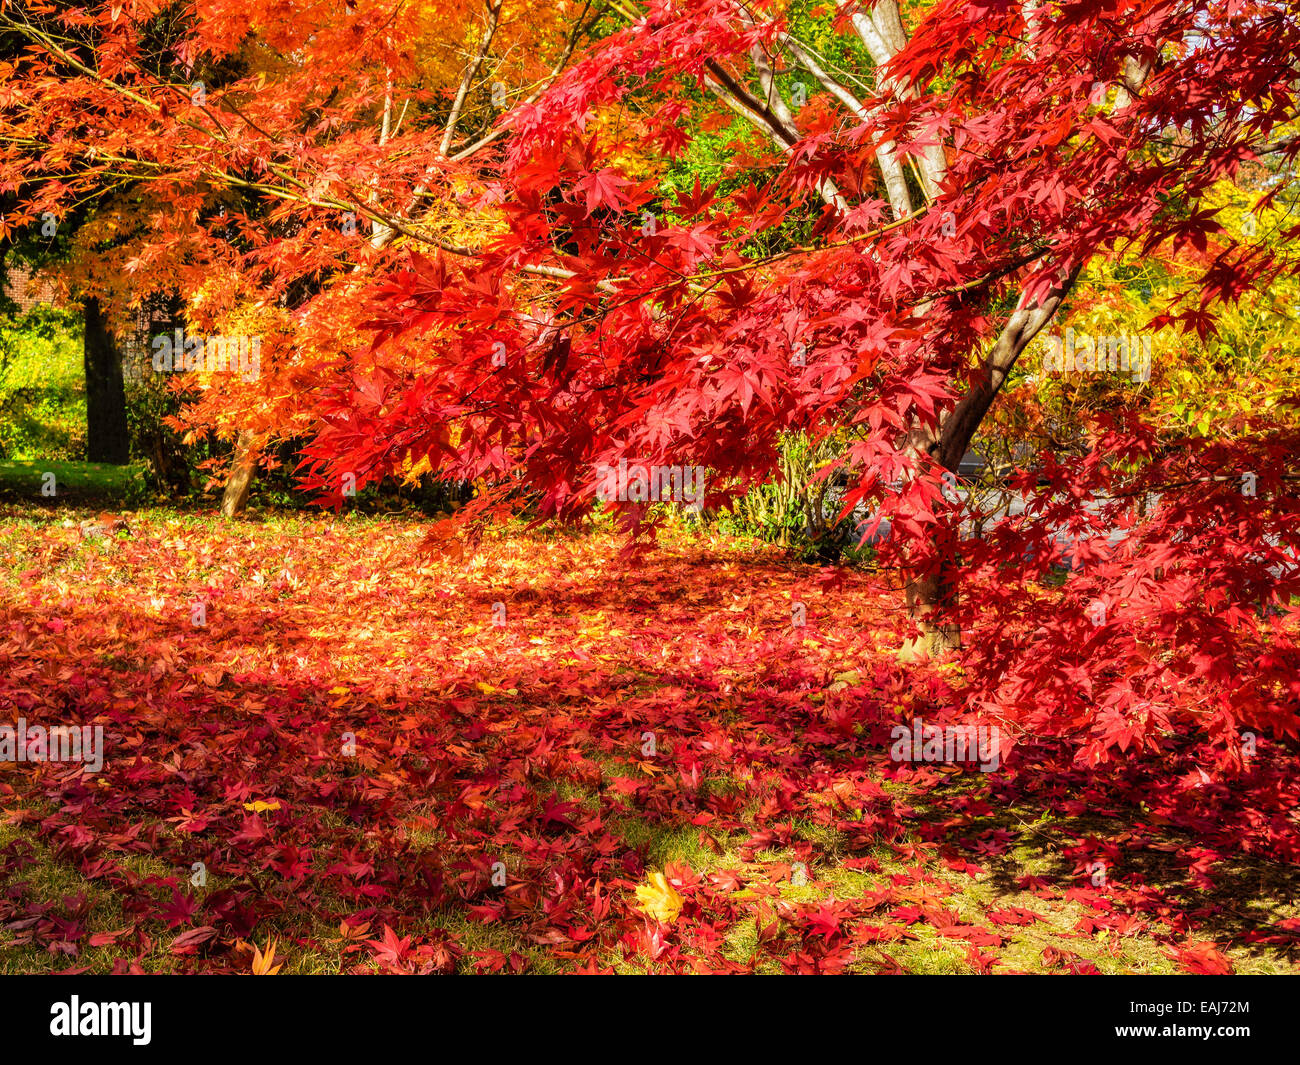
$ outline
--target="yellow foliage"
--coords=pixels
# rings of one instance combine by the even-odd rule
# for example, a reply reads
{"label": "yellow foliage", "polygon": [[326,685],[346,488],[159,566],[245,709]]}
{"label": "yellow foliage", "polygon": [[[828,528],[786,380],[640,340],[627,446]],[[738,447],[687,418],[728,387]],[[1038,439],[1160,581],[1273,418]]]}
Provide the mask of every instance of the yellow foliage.
{"label": "yellow foliage", "polygon": [[682,897],[668,882],[663,872],[649,873],[648,884],[639,886],[636,890],[636,896],[643,912],[655,920],[667,923],[673,922],[680,914],[684,901]]}

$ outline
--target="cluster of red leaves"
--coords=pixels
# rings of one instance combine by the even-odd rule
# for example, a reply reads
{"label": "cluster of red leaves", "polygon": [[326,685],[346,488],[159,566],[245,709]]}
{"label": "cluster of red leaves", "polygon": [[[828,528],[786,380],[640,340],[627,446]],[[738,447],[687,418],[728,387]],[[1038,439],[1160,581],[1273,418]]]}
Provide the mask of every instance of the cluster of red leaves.
{"label": "cluster of red leaves", "polygon": [[[343,471],[375,480],[413,454],[464,478],[513,475],[538,493],[543,512],[578,513],[590,504],[600,463],[699,461],[726,478],[758,479],[775,467],[777,432],[852,426],[858,438],[846,458],[859,497],[900,476],[908,464],[899,442],[949,408],[970,375],[971,356],[1001,328],[983,295],[1031,303],[1060,276],[1118,244],[1205,248],[1216,223],[1206,212],[1169,212],[1166,201],[1191,203],[1234,169],[1291,110],[1290,94],[1273,95],[1281,69],[1300,46],[1300,27],[1274,13],[1259,30],[1244,31],[1236,4],[1178,7],[1167,4],[1066,5],[1053,20],[1036,15],[1032,60],[1006,60],[1007,45],[1029,33],[1021,4],[948,3],[929,12],[893,72],[930,88],[927,96],[882,108],[867,125],[824,114],[789,152],[736,177],[749,180],[731,194],[698,186],[661,199],[617,168],[632,145],[585,129],[584,117],[645,91],[664,104],[629,139],[670,142],[686,84],[700,87],[706,64],[743,57],[772,27],[743,25],[729,0],[695,4],[651,3],[647,17],[602,41],[534,105],[511,114],[506,162],[489,199],[500,202],[509,227],[477,258],[413,255],[372,289],[376,353],[323,386],[318,411],[326,421],[310,450],[313,486],[337,499]],[[952,136],[945,195],[904,225],[885,225],[887,206],[859,176],[873,167],[878,135],[920,155],[933,137]],[[852,194],[853,209],[813,225],[817,241],[771,260],[752,257],[751,238],[821,210],[817,189],[828,179]],[[1235,284],[1263,282],[1283,268],[1261,252],[1233,247],[1207,270],[1201,309],[1177,317],[1205,335],[1205,308]],[[1109,114],[1090,104],[1090,85],[1112,81],[1126,48],[1171,56],[1135,101]],[[1239,100],[1249,118],[1201,137],[1200,100]],[[1209,51],[1184,47],[1203,25],[1223,26]],[[535,268],[566,280],[541,304]],[[925,495],[908,501],[920,538],[928,532]],[[1151,130],[1195,129],[1153,153]],[[645,210],[667,215],[651,236],[640,234]],[[1255,469],[1254,448],[1240,448],[1233,468]],[[1114,39],[1117,17],[1125,26],[1123,46]]]}
{"label": "cluster of red leaves", "polygon": [[[277,937],[279,961],[309,952],[346,971],[526,970],[544,958],[563,969],[602,970],[622,962],[659,971],[900,970],[896,945],[925,929],[960,944],[975,971],[1007,971],[998,951],[1073,903],[1085,914],[1066,934],[1095,949],[1096,935],[1155,937],[1191,972],[1226,967],[1212,940],[1280,952],[1296,946],[1297,921],[1256,918],[1235,909],[1253,863],[1300,861],[1294,752],[1266,742],[1230,788],[1196,772],[1203,753],[1187,741],[1100,771],[1080,769],[1062,747],[1023,737],[992,775],[889,762],[889,727],[903,720],[957,720],[964,702],[956,674],[900,669],[890,654],[906,627],[880,578],[790,566],[726,543],[676,544],[622,565],[614,538],[488,540],[463,560],[431,562],[416,553],[417,528],[314,520],[291,533],[209,531],[191,523],[132,521],[133,536],[93,541],[54,524],[24,527],[18,574],[0,610],[0,723],[102,724],[109,750],[98,775],[69,764],[0,764],[0,806],[19,837],[0,849],[0,922],[13,942],[65,955],[73,971],[88,966],[87,948],[110,948],[121,971],[157,966],[160,952],[180,971],[248,971],[250,943]],[[1012,852],[1041,829],[1026,825],[1040,809],[1059,823],[1051,870],[1026,877]],[[42,848],[85,880],[85,892],[60,900],[40,897],[28,876]],[[677,919],[661,924],[642,913],[634,890],[660,869],[682,901]],[[1042,965],[1057,971],[1090,971],[1056,936],[1043,938]],[[686,839],[717,859],[691,869],[654,840]],[[91,930],[92,894],[116,899],[123,926]],[[952,897],[974,878],[1003,898],[979,912]],[[486,925],[490,946],[464,944],[465,919]],[[791,627],[793,601],[807,604],[807,627]],[[196,861],[211,877],[204,888],[189,882]],[[754,941],[738,954],[734,937],[748,927]],[[806,875],[812,901],[789,890]],[[1099,861],[1108,869],[1104,887],[1089,875]]]}

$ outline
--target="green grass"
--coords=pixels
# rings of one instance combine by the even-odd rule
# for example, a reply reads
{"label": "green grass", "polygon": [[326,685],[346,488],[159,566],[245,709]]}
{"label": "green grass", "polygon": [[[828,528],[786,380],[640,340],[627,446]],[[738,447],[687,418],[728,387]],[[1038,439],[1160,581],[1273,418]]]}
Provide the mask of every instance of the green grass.
{"label": "green grass", "polygon": [[123,507],[141,498],[145,490],[145,465],[138,463],[122,466],[94,463],[57,460],[32,460],[28,461],[0,461],[0,497],[39,505],[56,506],[65,503],[83,503],[93,500],[110,506]]}
{"label": "green grass", "polygon": [[[31,848],[31,862],[12,877],[8,887],[20,889],[31,897],[52,901],[84,895],[89,904],[86,926],[94,933],[104,933],[127,927],[130,923],[121,906],[118,896],[97,882],[84,878],[66,862],[62,861],[44,844],[19,828],[0,822],[0,852],[15,844]],[[14,947],[15,934],[0,925],[0,975],[56,972],[71,967],[84,967],[95,973],[110,973],[114,960],[123,954],[121,946],[86,947],[75,957],[28,946]],[[174,970],[173,960],[165,948],[171,939],[185,929],[179,929],[169,935],[160,926],[151,930],[154,940],[152,948],[142,960],[142,968],[152,973],[166,973]],[[139,877],[178,875],[148,856],[132,854],[121,862],[124,867]]]}

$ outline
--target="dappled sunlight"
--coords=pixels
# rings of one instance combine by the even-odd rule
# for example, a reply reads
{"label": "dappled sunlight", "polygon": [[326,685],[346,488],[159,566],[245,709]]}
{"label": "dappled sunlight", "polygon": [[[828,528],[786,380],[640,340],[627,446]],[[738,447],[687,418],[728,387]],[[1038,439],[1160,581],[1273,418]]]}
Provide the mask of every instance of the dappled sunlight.
{"label": "dappled sunlight", "polygon": [[141,513],[113,535],[89,536],[48,516],[3,519],[0,717],[45,725],[102,725],[108,747],[102,772],[54,762],[0,762],[0,865],[10,886],[0,903],[0,963],[9,968],[247,971],[250,947],[274,937],[286,972],[606,969],[676,971],[1131,971],[1291,969],[1300,925],[1294,905],[1298,787],[1276,748],[1264,743],[1249,774],[1228,787],[1174,788],[1171,781],[1196,769],[1192,747],[1084,773],[1066,748],[1022,736],[997,769],[891,761],[891,727],[962,718],[961,674],[950,665],[901,667],[894,654],[906,627],[884,575],[801,565],[745,541],[676,537],[629,561],[609,534],[496,536],[454,560],[418,553],[422,530],[404,521],[312,519],[226,526]]}

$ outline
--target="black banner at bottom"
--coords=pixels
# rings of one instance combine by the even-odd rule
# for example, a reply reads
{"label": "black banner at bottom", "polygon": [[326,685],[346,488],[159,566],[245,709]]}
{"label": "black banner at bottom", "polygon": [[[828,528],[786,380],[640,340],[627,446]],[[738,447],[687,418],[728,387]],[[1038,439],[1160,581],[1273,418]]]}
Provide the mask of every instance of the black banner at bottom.
{"label": "black banner at bottom", "polygon": [[831,993],[806,979],[789,977],[704,989],[697,979],[617,981],[601,977],[574,984],[543,977],[479,981],[346,977],[278,977],[273,982],[227,977],[5,977],[0,984],[6,1022],[3,1049],[94,1052],[108,1048],[125,1057],[195,1051],[241,1054],[382,1052],[416,1039],[465,1048],[480,1043],[488,1053],[541,1049],[576,1037],[588,1046],[651,1048],[649,1040],[662,1039],[661,1052],[712,1042],[735,1049],[758,1042],[767,1053],[811,1054],[828,1037],[914,1046],[1018,1047],[1026,1052],[1127,1044],[1185,1052],[1198,1046],[1200,1059],[1235,1053],[1241,1046],[1285,1039],[1296,986],[1284,978],[1184,977],[1070,977],[876,979]]}

